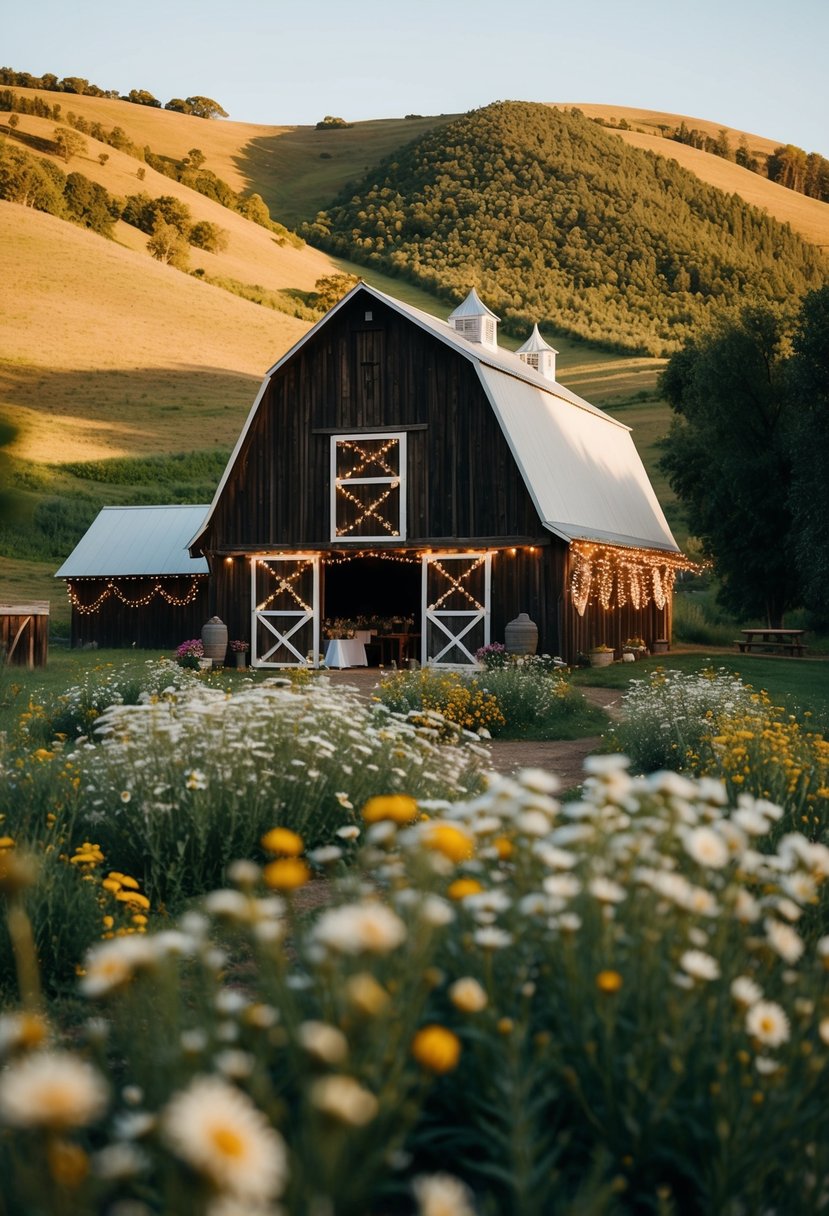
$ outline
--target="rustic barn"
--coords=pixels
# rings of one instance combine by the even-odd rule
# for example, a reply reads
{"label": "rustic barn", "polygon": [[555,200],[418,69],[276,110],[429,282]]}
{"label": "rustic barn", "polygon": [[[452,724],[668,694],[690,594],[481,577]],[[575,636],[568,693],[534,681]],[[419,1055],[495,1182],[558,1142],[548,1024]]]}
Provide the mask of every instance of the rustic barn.
{"label": "rustic barn", "polygon": [[105,507],[55,575],[65,581],[71,605],[71,644],[114,647],[169,648],[188,638],[199,637],[202,626],[210,614],[208,564],[203,557],[191,557],[186,544],[205,517],[207,506],[176,506]]}
{"label": "rustic barn", "polygon": [[211,570],[210,610],[227,623],[231,636],[250,640],[252,664],[265,668],[318,662],[324,641],[323,620],[386,619],[413,622],[404,653],[430,664],[471,665],[478,647],[504,638],[506,623],[526,612],[539,628],[539,649],[572,660],[599,643],[618,649],[631,636],[652,642],[670,637],[673,580],[681,557],[626,426],[566,389],[555,380],[555,351],[535,332],[515,354],[498,346],[497,319],[473,291],[445,322],[360,283],[267,372],[211,505],[190,535],[190,552]]}

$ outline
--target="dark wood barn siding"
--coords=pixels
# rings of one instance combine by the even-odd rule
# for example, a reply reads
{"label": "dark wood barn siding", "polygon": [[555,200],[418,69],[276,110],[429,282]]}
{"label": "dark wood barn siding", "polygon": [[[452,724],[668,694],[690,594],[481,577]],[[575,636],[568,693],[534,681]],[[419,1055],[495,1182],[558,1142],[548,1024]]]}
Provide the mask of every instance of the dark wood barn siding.
{"label": "dark wood barn siding", "polygon": [[330,543],[330,445],[332,432],[415,427],[407,433],[408,543],[479,538],[530,538],[543,536],[533,505],[471,363],[371,297],[358,297],[334,317],[272,380],[212,519],[204,547],[215,553],[283,548],[324,547]]}
{"label": "dark wood barn siding", "polygon": [[[115,595],[110,594],[95,613],[81,613],[73,606],[71,616],[71,646],[76,647],[95,644],[99,647],[161,649],[170,650],[186,639],[200,637],[202,627],[210,616],[208,578],[202,577],[197,597],[188,605],[181,607],[169,604],[156,595],[148,605],[136,607],[123,604]],[[191,577],[130,579],[122,583],[125,597],[134,601],[148,594],[160,580],[173,597],[185,598],[191,587]],[[81,602],[92,603],[104,592],[110,582],[118,583],[119,579],[84,579],[71,582]]]}

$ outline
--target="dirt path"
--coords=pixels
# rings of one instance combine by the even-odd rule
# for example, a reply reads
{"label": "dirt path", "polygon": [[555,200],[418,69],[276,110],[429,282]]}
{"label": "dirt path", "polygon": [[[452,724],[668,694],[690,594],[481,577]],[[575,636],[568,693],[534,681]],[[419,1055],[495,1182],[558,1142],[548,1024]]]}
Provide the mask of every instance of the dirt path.
{"label": "dirt path", "polygon": [[[491,754],[491,766],[495,771],[510,774],[522,768],[538,767],[556,774],[560,779],[564,790],[580,783],[583,777],[583,760],[599,746],[600,736],[591,736],[574,740],[550,741],[510,741],[492,740],[487,745]],[[351,685],[369,699],[378,681],[376,669],[351,669],[329,673],[334,682]],[[622,693],[616,689],[586,687],[581,690],[586,699],[607,711],[612,718],[618,714]]]}

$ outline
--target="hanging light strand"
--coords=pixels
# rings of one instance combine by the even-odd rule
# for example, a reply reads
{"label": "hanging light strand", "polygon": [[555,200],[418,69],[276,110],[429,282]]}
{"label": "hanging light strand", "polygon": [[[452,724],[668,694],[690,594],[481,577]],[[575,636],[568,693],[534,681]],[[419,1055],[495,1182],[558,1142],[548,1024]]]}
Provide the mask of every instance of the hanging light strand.
{"label": "hanging light strand", "polygon": [[344,473],[337,479],[347,480],[361,477],[372,464],[376,465],[386,474],[391,477],[398,477],[398,470],[394,468],[384,458],[398,446],[400,440],[396,439],[387,440],[380,448],[373,452],[368,451],[360,444],[352,440],[338,441],[337,446],[339,452],[353,452],[357,458],[357,463]]}
{"label": "hanging light strand", "polygon": [[625,548],[575,541],[571,545],[571,569],[570,588],[574,606],[579,615],[583,616],[590,602],[595,601],[606,611],[612,606],[621,607],[630,601],[637,610],[653,602],[659,610],[664,609],[671,596],[677,572],[681,570],[699,571],[700,565],[681,555],[640,548]]}
{"label": "hanging light strand", "polygon": [[463,584],[474,572],[482,566],[486,556],[482,556],[459,577],[450,574],[438,560],[432,561],[432,568],[440,573],[449,581],[450,585],[447,589],[433,604],[429,605],[429,611],[438,610],[444,602],[457,592],[463,596],[478,610],[482,610],[486,607],[479,602]]}
{"label": "hanging light strand", "polygon": [[[207,575],[203,574],[193,576],[188,590],[184,595],[178,596],[169,591],[160,580],[155,582],[151,589],[138,597],[130,598],[117,582],[109,580],[103,590],[92,603],[84,603],[79,596],[77,587],[67,580],[67,593],[70,604],[81,615],[95,614],[111,596],[115,598],[123,605],[130,608],[145,608],[157,597],[171,606],[185,607],[194,602]],[[147,581],[139,578],[134,580],[123,578],[119,582],[132,581]]]}

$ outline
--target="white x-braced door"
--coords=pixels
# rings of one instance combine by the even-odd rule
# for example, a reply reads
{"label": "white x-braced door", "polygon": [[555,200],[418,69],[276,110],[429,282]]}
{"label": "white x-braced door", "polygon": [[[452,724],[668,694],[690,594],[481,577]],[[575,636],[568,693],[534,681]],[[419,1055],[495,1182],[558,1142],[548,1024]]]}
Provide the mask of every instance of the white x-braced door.
{"label": "white x-braced door", "polygon": [[490,624],[491,553],[460,552],[424,555],[422,575],[422,664],[436,667],[462,667],[477,666],[475,651],[490,643]]}
{"label": "white x-braced door", "polygon": [[260,555],[251,559],[252,629],[251,663],[255,667],[278,668],[308,666],[316,667],[319,663],[320,624],[319,601],[319,556],[315,554]]}

